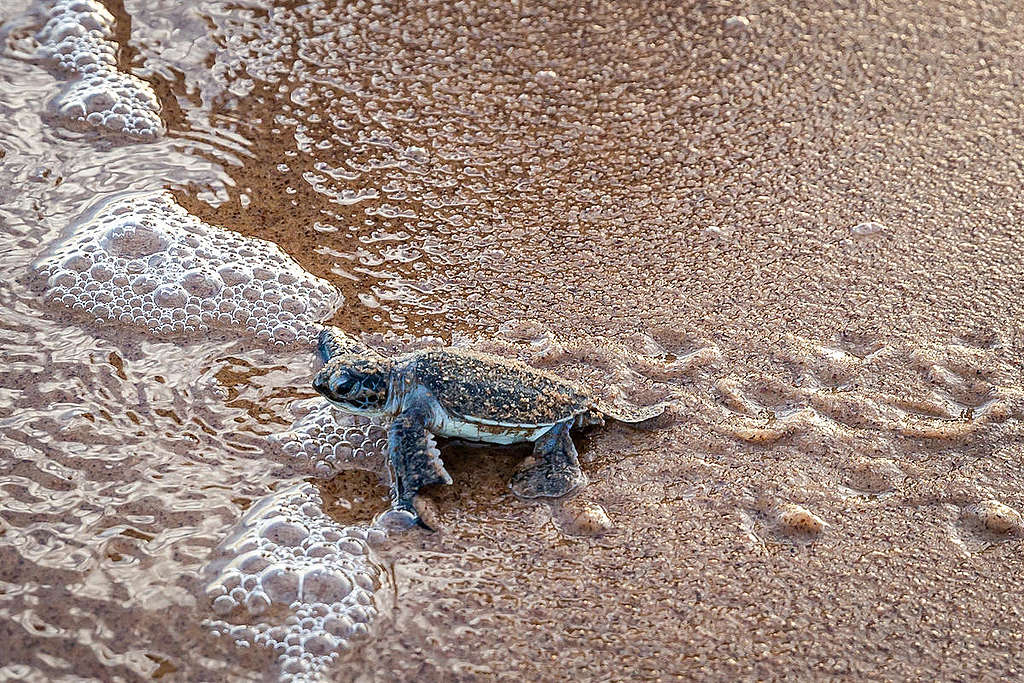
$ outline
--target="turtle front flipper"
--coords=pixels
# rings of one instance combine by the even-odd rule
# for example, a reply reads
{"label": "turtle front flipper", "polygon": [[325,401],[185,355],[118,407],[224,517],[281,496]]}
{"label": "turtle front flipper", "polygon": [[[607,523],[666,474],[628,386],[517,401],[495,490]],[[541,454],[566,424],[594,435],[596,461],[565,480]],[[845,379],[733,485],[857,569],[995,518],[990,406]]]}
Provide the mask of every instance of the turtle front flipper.
{"label": "turtle front flipper", "polygon": [[556,423],[536,441],[533,456],[538,462],[516,473],[510,483],[511,490],[521,498],[563,497],[587,485],[588,479],[580,466],[577,453],[569,432],[571,421]]}
{"label": "turtle front flipper", "polygon": [[414,507],[414,497],[421,487],[436,484],[452,484],[452,479],[444,466],[434,440],[426,427],[428,411],[422,408],[414,407],[407,410],[397,416],[389,431],[388,447],[391,478],[392,517],[404,517],[410,524],[420,522],[419,516]]}
{"label": "turtle front flipper", "polygon": [[336,327],[326,326],[317,335],[317,353],[321,361],[325,363],[334,357],[344,355],[360,355],[368,357],[380,357],[377,353],[355,338]]}

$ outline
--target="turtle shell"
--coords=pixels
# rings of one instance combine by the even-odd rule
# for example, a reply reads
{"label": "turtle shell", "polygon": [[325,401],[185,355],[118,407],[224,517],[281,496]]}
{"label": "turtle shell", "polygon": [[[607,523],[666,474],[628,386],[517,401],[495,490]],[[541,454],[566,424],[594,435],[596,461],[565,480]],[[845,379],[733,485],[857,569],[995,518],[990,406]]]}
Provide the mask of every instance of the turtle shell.
{"label": "turtle shell", "polygon": [[449,414],[470,422],[524,428],[555,424],[586,412],[595,404],[588,393],[571,383],[556,376],[504,358],[465,350],[432,349],[416,353],[415,375],[418,382],[429,391]]}

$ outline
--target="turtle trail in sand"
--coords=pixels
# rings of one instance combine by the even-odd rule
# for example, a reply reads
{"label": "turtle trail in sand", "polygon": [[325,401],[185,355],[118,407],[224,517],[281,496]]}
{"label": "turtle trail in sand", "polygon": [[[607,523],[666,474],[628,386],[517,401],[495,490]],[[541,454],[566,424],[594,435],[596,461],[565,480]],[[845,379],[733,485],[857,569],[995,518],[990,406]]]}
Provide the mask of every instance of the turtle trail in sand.
{"label": "turtle trail in sand", "polygon": [[413,504],[415,495],[422,486],[451,483],[433,436],[496,444],[533,443],[535,464],[515,475],[509,487],[522,498],[558,498],[587,485],[569,430],[604,423],[604,417],[635,424],[660,416],[666,405],[625,408],[609,406],[581,387],[556,376],[501,357],[450,347],[428,348],[392,358],[385,357],[334,328],[325,328],[318,337],[318,352],[325,364],[314,377],[313,387],[339,409],[360,415],[393,418],[388,434],[392,505],[389,523],[405,527],[420,521]]}

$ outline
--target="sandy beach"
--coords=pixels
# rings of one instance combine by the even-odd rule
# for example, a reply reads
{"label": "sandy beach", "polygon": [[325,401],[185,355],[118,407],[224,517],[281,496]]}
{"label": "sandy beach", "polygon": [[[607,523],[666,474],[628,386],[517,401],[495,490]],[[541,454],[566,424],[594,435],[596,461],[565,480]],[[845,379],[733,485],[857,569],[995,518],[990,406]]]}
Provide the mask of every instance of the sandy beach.
{"label": "sandy beach", "polygon": [[[1024,539],[1024,268],[1021,258],[1024,14],[1011,3],[748,3],[207,2],[188,7],[162,0],[13,2],[0,13],[0,399],[0,680],[970,680],[1024,678],[1024,611],[1015,589]],[[389,497],[381,427],[330,412],[312,389],[313,337],[330,323],[387,354],[441,343],[500,354],[581,383],[609,402],[672,403],[665,415],[638,428],[614,423],[575,436],[590,486],[572,500],[538,503],[515,498],[507,484],[527,450],[441,443],[454,484],[424,492],[435,531],[380,532],[371,524]]]}

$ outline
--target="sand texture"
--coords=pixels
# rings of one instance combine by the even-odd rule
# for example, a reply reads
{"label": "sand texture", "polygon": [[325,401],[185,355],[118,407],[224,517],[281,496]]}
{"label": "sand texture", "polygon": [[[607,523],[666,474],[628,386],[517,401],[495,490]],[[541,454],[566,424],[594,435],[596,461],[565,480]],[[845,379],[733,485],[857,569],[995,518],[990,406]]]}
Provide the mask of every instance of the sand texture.
{"label": "sand texture", "polygon": [[[1024,608],[1016,592],[1024,538],[1024,266],[1019,225],[1024,215],[1024,14],[1015,3],[513,2],[414,0],[407,2],[16,2],[0,7],[0,557],[0,680],[876,680],[1010,680],[1024,678]],[[388,505],[383,425],[330,412],[312,389],[312,334],[331,323],[387,354],[447,343],[513,358],[591,388],[605,402],[672,403],[662,417],[637,427],[614,423],[575,435],[589,486],[573,499],[546,504],[516,499],[507,486],[529,449],[440,444],[453,485],[425,491],[421,504],[436,532],[384,533],[371,522]],[[100,116],[68,117],[70,100]]]}

